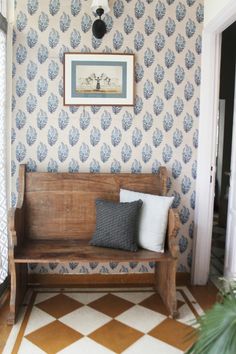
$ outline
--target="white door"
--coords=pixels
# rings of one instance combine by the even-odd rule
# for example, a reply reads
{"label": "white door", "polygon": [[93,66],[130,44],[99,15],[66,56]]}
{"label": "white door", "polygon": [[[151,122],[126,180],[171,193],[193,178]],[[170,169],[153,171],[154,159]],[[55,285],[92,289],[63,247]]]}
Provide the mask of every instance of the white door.
{"label": "white door", "polygon": [[229,193],[228,212],[227,221],[226,242],[225,257],[224,276],[230,279],[236,279],[236,74],[235,76],[235,86],[234,109],[233,128],[232,141],[231,164],[230,182]]}

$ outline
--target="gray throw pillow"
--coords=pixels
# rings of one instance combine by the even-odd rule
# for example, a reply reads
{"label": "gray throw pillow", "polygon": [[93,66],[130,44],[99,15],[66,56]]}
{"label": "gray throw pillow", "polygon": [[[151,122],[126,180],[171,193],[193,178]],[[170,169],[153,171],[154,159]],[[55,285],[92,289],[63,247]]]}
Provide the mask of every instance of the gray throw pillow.
{"label": "gray throw pillow", "polygon": [[138,248],[137,243],[137,233],[139,213],[140,209],[142,205],[142,201],[140,200],[132,202],[117,203],[103,200],[96,200],[96,227],[95,232],[91,241],[90,242],[91,245],[96,246],[121,249],[131,251],[137,251]]}

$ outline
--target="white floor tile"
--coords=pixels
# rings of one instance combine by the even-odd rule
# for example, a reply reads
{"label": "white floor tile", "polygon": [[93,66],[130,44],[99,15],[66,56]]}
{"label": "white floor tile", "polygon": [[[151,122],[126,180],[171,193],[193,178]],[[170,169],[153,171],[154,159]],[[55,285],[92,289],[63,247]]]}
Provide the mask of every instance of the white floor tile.
{"label": "white floor tile", "polygon": [[111,320],[111,317],[108,316],[87,306],[84,306],[60,318],[61,322],[78,331],[84,335],[87,335],[94,331],[105,324]]}
{"label": "white floor tile", "polygon": [[114,354],[114,352],[97,343],[89,338],[85,337],[82,338],[71,345],[60,351],[56,353],[58,354]]}
{"label": "white floor tile", "polygon": [[181,354],[184,352],[163,342],[148,335],[146,335],[142,337],[136,342],[124,351],[123,350],[122,354],[145,354],[143,353],[152,354]]}
{"label": "white floor tile", "polygon": [[138,305],[135,305],[130,309],[126,311],[120,315],[116,317],[116,321],[117,320],[125,324],[143,332],[144,333],[146,333],[166,319],[166,316],[143,307]]}
{"label": "white floor tile", "polygon": [[154,294],[154,292],[119,292],[114,292],[113,294],[116,296],[120,297],[135,304],[139,304],[142,301]]}
{"label": "white floor tile", "polygon": [[18,354],[46,354],[46,352],[42,350],[31,342],[29,341],[25,338],[23,338],[21,345],[18,351]]}
{"label": "white floor tile", "polygon": [[54,292],[55,293],[38,293],[35,300],[34,305],[35,305],[49,299],[58,295],[58,294]]}
{"label": "white floor tile", "polygon": [[55,318],[38,308],[33,306],[27,326],[25,330],[25,335],[26,335],[56,320],[55,319]]}
{"label": "white floor tile", "polygon": [[80,302],[81,303],[86,305],[106,295],[106,293],[66,293],[64,294]]}

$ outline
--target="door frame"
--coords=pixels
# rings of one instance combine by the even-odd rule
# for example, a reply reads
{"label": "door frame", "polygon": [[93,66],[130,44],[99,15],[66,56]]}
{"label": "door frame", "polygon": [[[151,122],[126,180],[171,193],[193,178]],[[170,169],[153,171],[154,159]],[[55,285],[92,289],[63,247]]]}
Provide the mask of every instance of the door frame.
{"label": "door frame", "polygon": [[208,281],[210,265],[211,245],[212,234],[215,181],[216,148],[217,144],[216,138],[217,134],[217,121],[219,97],[220,75],[221,43],[221,33],[236,20],[236,0],[230,0],[218,14],[208,23],[204,25],[202,36],[202,47],[201,68],[202,76],[200,92],[199,136],[197,166],[196,194],[195,215],[193,250],[193,260],[191,276],[192,283],[198,285],[205,285]]}

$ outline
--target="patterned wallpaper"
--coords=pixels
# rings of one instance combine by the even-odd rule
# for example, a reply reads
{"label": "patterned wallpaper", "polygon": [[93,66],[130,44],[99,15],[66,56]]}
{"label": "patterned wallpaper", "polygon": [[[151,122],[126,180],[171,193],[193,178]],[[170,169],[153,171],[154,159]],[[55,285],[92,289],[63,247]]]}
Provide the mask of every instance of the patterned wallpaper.
{"label": "patterned wallpaper", "polygon": [[[200,65],[201,51],[201,35],[203,19],[203,0],[110,0],[111,11],[104,17],[108,32],[102,40],[95,39],[92,35],[91,27],[94,20],[90,7],[91,0],[18,0],[16,4],[15,29],[13,39],[14,47],[12,108],[13,112],[12,133],[12,205],[16,205],[18,167],[19,163],[26,163],[30,171],[42,171],[125,172],[140,173],[149,172],[156,173],[160,165],[165,165],[169,171],[168,188],[169,194],[174,196],[174,206],[179,210],[181,226],[178,238],[181,254],[178,271],[189,271],[191,266],[195,197],[196,163],[198,140],[199,90],[201,71]],[[135,53],[135,107],[100,107],[96,106],[78,107],[63,107],[63,52],[74,52]],[[53,264],[47,266],[37,265],[32,266],[32,271],[63,273],[73,272],[78,273],[99,272],[103,273],[118,272],[152,272],[153,264],[92,264],[85,265],[71,264],[64,266]]]}

